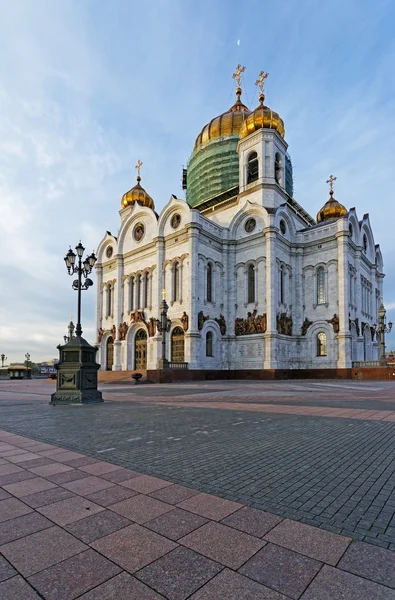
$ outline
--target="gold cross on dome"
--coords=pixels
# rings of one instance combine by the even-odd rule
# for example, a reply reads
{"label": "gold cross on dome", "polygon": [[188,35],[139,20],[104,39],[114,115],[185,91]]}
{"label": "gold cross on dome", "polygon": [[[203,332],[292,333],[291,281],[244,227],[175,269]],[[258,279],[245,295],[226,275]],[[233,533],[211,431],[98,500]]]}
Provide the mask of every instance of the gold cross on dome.
{"label": "gold cross on dome", "polygon": [[73,316],[74,315],[70,314],[70,323],[73,319]]}
{"label": "gold cross on dome", "polygon": [[136,168],[138,173],[138,177],[140,177],[140,169],[143,164],[139,159],[135,167]]}
{"label": "gold cross on dome", "polygon": [[166,300],[166,289],[163,289],[162,292],[162,299],[165,300]]}
{"label": "gold cross on dome", "polygon": [[330,187],[330,191],[333,192],[333,183],[336,179],[337,181],[337,177],[333,177],[333,175],[330,175],[329,179],[325,182],[328,183],[329,183]]}
{"label": "gold cross on dome", "polygon": [[259,88],[261,93],[263,93],[265,80],[269,75],[269,73],[262,71],[261,71],[258,78],[255,83]]}
{"label": "gold cross on dome", "polygon": [[232,78],[236,80],[237,82],[238,87],[240,87],[241,81],[241,75],[245,70],[246,67],[239,64],[238,64],[236,68],[236,70],[234,74],[233,72]]}

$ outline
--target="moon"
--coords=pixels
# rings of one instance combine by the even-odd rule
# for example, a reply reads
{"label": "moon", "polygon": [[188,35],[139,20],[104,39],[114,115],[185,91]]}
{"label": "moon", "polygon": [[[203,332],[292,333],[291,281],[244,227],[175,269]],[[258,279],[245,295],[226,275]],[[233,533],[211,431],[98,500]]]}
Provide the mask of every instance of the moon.
{"label": "moon", "polygon": [[241,40],[239,40],[241,39],[237,40],[237,45],[240,46],[240,44]]}

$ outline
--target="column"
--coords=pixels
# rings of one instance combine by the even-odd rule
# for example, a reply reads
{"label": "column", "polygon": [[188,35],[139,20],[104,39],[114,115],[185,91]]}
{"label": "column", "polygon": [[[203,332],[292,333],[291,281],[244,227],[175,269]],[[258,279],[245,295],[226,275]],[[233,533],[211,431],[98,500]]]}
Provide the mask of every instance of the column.
{"label": "column", "polygon": [[114,341],[114,360],[112,370],[117,371],[121,370],[121,342],[119,339],[119,326],[123,319],[124,288],[123,273],[123,258],[119,255],[117,258],[117,275],[114,287],[114,294],[113,298],[114,306],[114,321],[116,328],[116,338]]}
{"label": "column", "polygon": [[185,309],[189,318],[189,328],[185,335],[185,358],[188,363],[188,369],[197,369],[200,367],[199,360],[199,353],[201,340],[201,336],[197,325],[199,308],[198,304],[199,292],[199,268],[198,245],[201,226],[196,223],[190,223],[188,227],[189,243],[188,242],[189,264],[189,271],[187,274],[184,272],[185,281],[189,281],[189,287],[190,291],[188,300]]}
{"label": "column", "polygon": [[349,330],[349,313],[348,309],[349,295],[348,260],[348,241],[349,237],[348,230],[345,229],[336,233],[338,249],[338,295],[339,317],[339,332],[337,336],[338,340],[338,353],[337,368],[351,368],[352,364],[351,357],[351,334]]}
{"label": "column", "polygon": [[[277,284],[277,269],[278,267],[276,257],[276,229],[270,221],[270,225],[264,229],[266,244],[266,300],[267,330],[265,334],[265,346],[264,369],[275,369],[277,366],[277,343],[278,339],[277,326],[278,285]],[[268,215],[271,222],[273,219],[272,215]]]}

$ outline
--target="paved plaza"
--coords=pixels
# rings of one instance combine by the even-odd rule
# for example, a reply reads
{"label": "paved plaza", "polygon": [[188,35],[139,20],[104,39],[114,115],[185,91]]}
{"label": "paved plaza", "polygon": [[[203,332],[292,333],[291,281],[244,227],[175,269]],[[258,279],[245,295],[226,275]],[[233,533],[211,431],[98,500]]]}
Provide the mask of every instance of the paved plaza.
{"label": "paved plaza", "polygon": [[0,597],[6,600],[26,598],[103,600],[121,598],[136,600],[223,600],[300,600],[395,600],[395,383],[360,381],[215,382],[165,385],[132,385],[124,382],[102,385],[104,404],[88,406],[48,406],[54,384],[40,379],[26,382],[0,382]]}

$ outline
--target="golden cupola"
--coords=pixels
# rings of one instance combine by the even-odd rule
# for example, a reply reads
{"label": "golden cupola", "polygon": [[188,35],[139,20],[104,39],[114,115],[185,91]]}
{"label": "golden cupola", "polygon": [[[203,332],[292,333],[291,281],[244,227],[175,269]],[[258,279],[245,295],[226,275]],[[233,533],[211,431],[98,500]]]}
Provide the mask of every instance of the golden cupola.
{"label": "golden cupola", "polygon": [[347,213],[347,209],[333,197],[334,192],[333,187],[333,183],[337,178],[331,175],[326,183],[329,183],[330,187],[330,197],[325,204],[317,214],[317,223],[319,223],[339,218],[343,216]]}
{"label": "golden cupola", "polygon": [[260,75],[255,84],[259,86],[260,90],[259,100],[260,104],[247,118],[241,125],[239,135],[240,139],[244,138],[256,131],[263,128],[273,129],[277,131],[282,138],[284,138],[285,134],[284,122],[278,114],[263,104],[265,99],[265,96],[263,92],[264,80],[268,77],[268,73],[261,71]]}
{"label": "golden cupola", "polygon": [[140,184],[141,178],[140,173],[140,169],[143,163],[139,160],[136,166],[138,173],[137,180],[137,184],[124,194],[122,198],[121,204],[123,208],[130,206],[137,202],[141,205],[149,208],[155,211],[155,206],[153,200]]}

